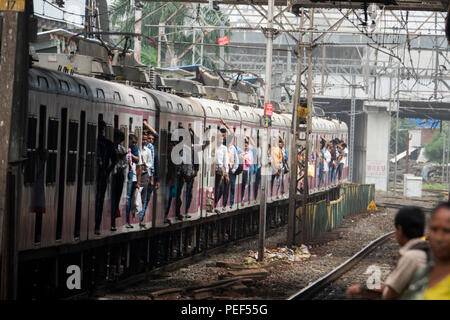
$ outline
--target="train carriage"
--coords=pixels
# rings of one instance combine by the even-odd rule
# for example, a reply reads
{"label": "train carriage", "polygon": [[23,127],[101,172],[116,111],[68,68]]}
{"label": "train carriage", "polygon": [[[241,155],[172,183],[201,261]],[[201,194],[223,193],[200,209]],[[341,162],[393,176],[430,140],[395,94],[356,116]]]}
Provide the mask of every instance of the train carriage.
{"label": "train carriage", "polygon": [[[192,98],[190,99],[200,104],[203,108],[205,116],[204,121],[205,134],[204,138],[210,142],[209,146],[205,148],[203,157],[205,163],[203,177],[203,191],[202,196],[203,198],[202,209],[206,217],[207,211],[206,204],[207,192],[215,192],[215,155],[217,147],[221,137],[219,130],[222,126],[220,119],[222,118],[232,130],[240,128],[241,124],[241,115],[234,109],[232,105],[218,101],[200,98]],[[217,208],[222,208],[224,211],[228,209],[223,206],[223,198],[217,203]]]}
{"label": "train carriage", "polygon": [[[172,218],[175,216],[176,204],[176,199],[171,199],[169,205],[170,184],[167,174],[169,157],[172,156],[168,149],[169,143],[169,138],[173,141],[179,138],[174,134],[177,128],[188,130],[190,126],[197,137],[201,138],[204,127],[204,110],[197,104],[190,100],[160,91],[145,89],[141,89],[150,94],[154,99],[159,112],[158,117],[158,125],[154,128],[159,131],[158,149],[159,153],[159,173],[161,189],[157,193],[157,203],[155,207],[149,207],[156,212],[156,225],[162,225],[164,218],[164,214],[169,207],[168,218]],[[199,156],[199,171],[193,182],[192,198],[192,202],[187,212],[194,220],[200,217],[200,195],[202,188],[202,178],[203,173],[202,158]],[[180,214],[186,214],[186,188],[183,188],[181,196],[182,202]],[[181,131],[177,133],[184,133]]]}
{"label": "train carriage", "polygon": [[[197,149],[199,170],[193,185],[192,202],[187,211],[192,220],[207,217],[207,190],[213,191],[215,178],[215,154],[219,137],[222,118],[236,135],[234,143],[243,150],[245,134],[250,136],[260,149],[263,130],[261,120],[263,113],[262,109],[201,98],[179,96],[147,88],[135,88],[128,85],[38,68],[31,68],[29,79],[30,86],[27,137],[26,141],[28,156],[24,170],[23,197],[20,220],[20,250],[35,249],[79,242],[99,238],[94,233],[96,188],[98,123],[102,120],[106,123],[105,136],[112,141],[114,128],[121,130],[126,136],[123,146],[128,147],[128,133],[136,133],[141,146],[144,119],[159,133],[156,151],[161,188],[154,193],[143,222],[152,227],[164,227],[164,213],[168,207],[167,170],[169,136],[179,127],[192,128],[198,138],[196,142],[197,147],[207,140],[211,143],[203,150]],[[308,159],[315,168],[315,176],[309,178],[311,194],[333,187],[327,183],[324,187],[318,188],[318,152],[321,135],[330,140],[336,137],[347,142],[347,125],[338,121],[313,116],[313,131],[311,135],[311,153]],[[127,196],[125,179],[120,205],[121,217],[116,220],[118,231],[110,231],[111,207],[110,184],[107,185],[104,201],[101,228],[101,237],[107,237],[126,232],[139,231],[137,216],[131,219],[134,229],[125,229],[125,215]],[[229,193],[224,213],[259,204],[260,194],[255,197],[256,173],[251,171],[245,191],[242,195],[242,173],[236,180],[234,205],[230,208]],[[278,135],[284,138],[286,150],[290,151],[290,115],[273,113],[271,133],[273,143],[278,143]],[[288,198],[289,174],[284,173],[279,189],[275,179],[272,189],[272,177],[268,177],[268,203]],[[45,192],[45,199],[40,199],[46,212],[41,214],[35,205],[40,203],[34,198],[43,188]],[[181,215],[186,213],[186,186],[181,193]],[[173,218],[175,214],[176,200],[172,199],[168,218]],[[41,150],[46,150],[47,160],[40,159]],[[348,173],[348,165],[343,171],[345,180]],[[223,198],[216,207],[223,208]],[[261,155],[259,150],[257,164],[261,162]]]}
{"label": "train carriage", "polygon": [[[259,132],[259,126],[260,120],[259,116],[255,113],[253,108],[245,106],[240,106],[238,111],[242,119],[240,128],[236,131],[237,137],[236,145],[241,149],[244,150],[244,144],[246,136],[252,137],[253,142],[257,143]],[[252,197],[254,193],[254,189],[255,177],[253,174],[252,168],[249,168],[246,179],[246,185],[243,189],[244,179],[243,173],[239,174],[236,180],[236,195],[235,201],[239,208],[245,207],[251,204]],[[244,188],[244,193],[241,192]]]}
{"label": "train carriage", "polygon": [[[271,118],[272,120],[271,125],[271,137],[269,143],[270,148],[274,143],[279,148],[279,135],[283,138],[286,144],[285,147],[288,153],[288,157],[289,159],[290,145],[290,122],[287,116],[274,113]],[[275,201],[287,197],[289,190],[289,174],[283,173],[279,176],[275,176],[276,170],[272,168],[271,174],[268,178],[267,187],[268,185],[268,192],[267,201]],[[264,115],[264,109],[254,109],[254,112],[260,116],[261,120]],[[260,134],[264,129],[260,124]],[[259,203],[260,196],[258,192],[258,201]],[[268,151],[271,158],[271,153],[270,149]]]}

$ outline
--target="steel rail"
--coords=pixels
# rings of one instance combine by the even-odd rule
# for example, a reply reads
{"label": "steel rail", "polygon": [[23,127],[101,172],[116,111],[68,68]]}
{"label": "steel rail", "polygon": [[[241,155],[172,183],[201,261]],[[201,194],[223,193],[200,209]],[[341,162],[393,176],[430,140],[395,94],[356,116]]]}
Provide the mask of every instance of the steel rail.
{"label": "steel rail", "polygon": [[333,282],[339,278],[353,267],[362,260],[362,259],[379,246],[387,241],[395,232],[390,232],[381,236],[373,241],[350,258],[342,264],[327,274],[288,298],[287,300],[309,300],[329,284]]}

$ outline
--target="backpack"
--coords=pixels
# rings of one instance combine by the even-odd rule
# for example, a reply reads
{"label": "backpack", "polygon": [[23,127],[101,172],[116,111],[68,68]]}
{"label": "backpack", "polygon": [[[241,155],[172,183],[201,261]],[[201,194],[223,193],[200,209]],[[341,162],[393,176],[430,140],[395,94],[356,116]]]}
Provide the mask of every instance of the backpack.
{"label": "backpack", "polygon": [[[234,175],[238,175],[242,173],[243,169],[243,163],[239,163],[238,167],[235,172]],[[237,151],[236,146],[234,146],[235,148],[236,153]]]}
{"label": "backpack", "polygon": [[240,163],[234,174],[237,175],[241,174],[243,170],[243,164]]}
{"label": "backpack", "polygon": [[427,262],[430,262],[432,258],[432,255],[431,250],[428,243],[426,241],[422,241],[415,244],[408,249],[408,251],[411,250],[421,250],[425,252],[427,257]]}

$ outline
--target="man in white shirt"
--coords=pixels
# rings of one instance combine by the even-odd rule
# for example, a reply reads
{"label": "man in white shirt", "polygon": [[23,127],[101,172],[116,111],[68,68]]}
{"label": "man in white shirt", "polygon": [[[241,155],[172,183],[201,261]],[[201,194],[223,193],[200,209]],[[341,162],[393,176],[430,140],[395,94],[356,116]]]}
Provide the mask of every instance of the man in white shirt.
{"label": "man in white shirt", "polygon": [[348,149],[346,144],[344,143],[342,143],[340,147],[340,150],[341,158],[339,162],[338,169],[338,178],[339,182],[341,181],[342,177],[343,170],[346,165],[348,156]]}
{"label": "man in white shirt", "polygon": [[329,168],[331,160],[330,146],[329,145],[325,145],[323,152],[324,153],[323,170],[324,171],[323,176],[324,174],[323,178],[325,182],[328,181],[329,183],[329,179],[327,179],[327,175],[331,174],[331,172],[329,172]]}
{"label": "man in white shirt", "polygon": [[129,167],[127,187],[127,196],[126,219],[126,228],[133,228],[130,222],[130,212],[133,211],[133,218],[135,214],[134,209],[132,211],[132,205],[136,187],[137,188],[140,188],[141,181],[142,164],[142,160],[139,154],[139,148],[137,147],[138,139],[136,135],[130,133],[129,138],[129,147],[127,157]]}
{"label": "man in white shirt", "polygon": [[[214,194],[215,202],[215,207],[216,207],[218,202],[222,196],[224,192],[224,183],[228,184],[229,179],[228,174],[228,150],[226,146],[226,128],[220,129],[221,134],[219,135],[218,142],[219,144],[216,149],[215,156],[215,196]],[[220,213],[220,209],[215,209],[216,213]]]}
{"label": "man in white shirt", "polygon": [[147,147],[147,142],[148,140],[146,135],[142,135],[142,147],[140,151],[140,155],[142,164],[141,185],[143,188],[141,192],[141,197],[143,204],[143,208],[140,214],[140,221],[139,226],[145,228],[145,224],[143,223],[144,215],[145,217],[146,205],[144,208],[144,202],[146,198],[148,188],[150,188],[151,174],[152,174],[151,169],[152,169],[153,157],[152,151]]}

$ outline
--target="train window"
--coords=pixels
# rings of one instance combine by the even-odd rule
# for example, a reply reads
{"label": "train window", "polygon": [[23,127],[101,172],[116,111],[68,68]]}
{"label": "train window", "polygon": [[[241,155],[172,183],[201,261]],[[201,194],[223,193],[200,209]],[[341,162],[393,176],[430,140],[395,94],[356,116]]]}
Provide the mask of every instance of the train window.
{"label": "train window", "polygon": [[105,129],[105,137],[110,140],[113,141],[113,132],[114,130],[112,126],[111,125],[107,125]]}
{"label": "train window", "polygon": [[80,84],[79,87],[79,91],[81,95],[88,96],[87,90],[85,86]]}
{"label": "train window", "polygon": [[57,182],[56,181],[57,155],[58,151],[58,131],[59,123],[57,119],[53,118],[49,118],[48,122],[47,147],[48,151],[48,155],[46,169],[46,183],[48,184]]}
{"label": "train window", "polygon": [[37,118],[34,116],[29,116],[28,118],[27,139],[26,143],[27,147],[27,161],[25,162],[24,179],[24,184],[26,185],[34,183],[35,179],[35,158],[37,155],[35,154],[36,150],[36,142],[37,132],[36,134],[37,126]]}
{"label": "train window", "polygon": [[95,160],[96,138],[97,128],[95,124],[89,123],[87,125],[87,133],[86,156],[86,165],[85,184],[92,184],[95,180]]}
{"label": "train window", "polygon": [[97,93],[97,98],[102,99],[104,100],[105,98],[104,91],[101,89],[98,88],[96,89]]}
{"label": "train window", "polygon": [[228,110],[226,110],[227,115],[230,116],[230,114]]}
{"label": "train window", "polygon": [[184,111],[182,110],[184,110],[183,107],[181,103],[178,103],[177,106],[178,110]]}
{"label": "train window", "polygon": [[69,122],[68,151],[67,156],[68,159],[67,166],[67,177],[66,182],[69,184],[74,183],[76,179],[77,161],[77,157],[78,151],[77,153],[78,135],[78,122],[71,120]]}
{"label": "train window", "polygon": [[49,87],[48,82],[48,81],[45,77],[39,76],[38,77],[38,81],[39,87],[49,88],[47,87]]}
{"label": "train window", "polygon": [[125,139],[122,143],[122,144],[127,150],[128,146],[129,136],[128,131],[128,127],[124,125],[123,124],[120,128],[120,130],[124,133]]}
{"label": "train window", "polygon": [[212,109],[213,108],[209,107],[206,109],[209,111],[209,115],[210,114],[214,113],[212,111]]}
{"label": "train window", "polygon": [[[211,138],[211,158],[213,159],[215,158],[216,144],[216,137],[214,134]],[[215,176],[215,163],[213,160],[211,164],[210,174],[211,178],[213,176]]]}
{"label": "train window", "polygon": [[119,92],[115,91],[114,90],[113,99],[117,101],[121,101],[121,98]]}
{"label": "train window", "polygon": [[192,105],[189,104],[188,106],[188,110],[192,112],[193,112],[193,108]]}
{"label": "train window", "polygon": [[129,94],[130,99],[134,105],[135,102],[135,99],[133,95]]}
{"label": "train window", "polygon": [[68,81],[63,80],[59,80],[60,88],[61,90],[65,91],[69,91],[69,86],[67,82]]}
{"label": "train window", "polygon": [[142,141],[141,138],[141,128],[137,126],[136,126],[134,130],[134,132],[137,137],[138,142],[138,146],[141,146]]}
{"label": "train window", "polygon": [[146,97],[142,97],[142,99],[145,105],[149,105],[148,100]]}
{"label": "train window", "polygon": [[168,101],[167,104],[167,105],[169,109],[173,109],[172,103]]}
{"label": "train window", "polygon": [[44,105],[40,105],[39,122],[39,133],[38,146],[44,148],[45,148],[45,143],[46,123],[46,106]]}
{"label": "train window", "polygon": [[133,131],[133,126],[132,128],[133,123],[133,119],[131,116],[129,119],[129,132],[132,133]]}
{"label": "train window", "polygon": [[114,129],[117,129],[119,126],[119,117],[118,115],[114,115]]}

